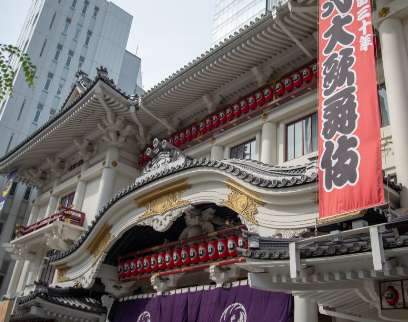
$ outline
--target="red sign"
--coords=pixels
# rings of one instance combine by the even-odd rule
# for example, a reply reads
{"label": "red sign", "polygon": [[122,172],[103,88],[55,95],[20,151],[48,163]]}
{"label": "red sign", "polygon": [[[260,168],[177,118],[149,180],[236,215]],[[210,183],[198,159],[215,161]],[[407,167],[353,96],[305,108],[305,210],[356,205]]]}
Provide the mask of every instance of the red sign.
{"label": "red sign", "polygon": [[374,206],[384,203],[384,196],[380,144],[380,124],[377,89],[370,0],[320,0],[319,21],[319,107],[318,111],[319,123],[319,217],[324,220]]}

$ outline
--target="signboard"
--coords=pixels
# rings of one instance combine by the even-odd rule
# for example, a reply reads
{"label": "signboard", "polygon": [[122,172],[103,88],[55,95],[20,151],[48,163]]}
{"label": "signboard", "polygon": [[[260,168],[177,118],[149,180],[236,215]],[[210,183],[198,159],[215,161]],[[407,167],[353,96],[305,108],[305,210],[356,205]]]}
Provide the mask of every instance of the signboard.
{"label": "signboard", "polygon": [[7,198],[9,194],[14,180],[16,176],[16,171],[13,171],[7,176],[1,189],[0,196],[0,211],[2,210],[5,204]]}
{"label": "signboard", "polygon": [[371,0],[320,0],[319,23],[319,104],[318,112],[319,124],[319,214],[320,220],[326,220],[384,203],[384,196],[380,145],[380,120],[378,102],[371,11]]}

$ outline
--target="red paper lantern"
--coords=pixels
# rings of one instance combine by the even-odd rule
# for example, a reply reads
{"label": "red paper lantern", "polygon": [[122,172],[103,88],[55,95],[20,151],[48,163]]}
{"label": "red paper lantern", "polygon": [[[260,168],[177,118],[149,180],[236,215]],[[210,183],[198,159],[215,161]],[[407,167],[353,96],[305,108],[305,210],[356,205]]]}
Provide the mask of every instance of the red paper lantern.
{"label": "red paper lantern", "polygon": [[248,102],[244,99],[240,101],[240,107],[241,113],[245,113],[244,114],[249,112],[249,109]]}
{"label": "red paper lantern", "polygon": [[223,238],[217,241],[217,249],[218,257],[220,258],[224,258],[228,256],[227,244],[227,240]]}
{"label": "red paper lantern", "polygon": [[266,103],[267,102],[268,102],[272,100],[273,98],[273,90],[268,86],[263,89],[263,95]]}
{"label": "red paper lantern", "polygon": [[302,85],[303,81],[302,77],[301,76],[298,72],[297,72],[292,75],[292,79],[294,87],[298,88]]}
{"label": "red paper lantern", "polygon": [[205,121],[201,121],[199,125],[199,129],[200,135],[203,135],[207,133],[206,123]]}
{"label": "red paper lantern", "polygon": [[130,275],[130,262],[131,262],[130,260],[126,260],[124,264],[123,273],[124,278],[128,278]]}
{"label": "red paper lantern", "polygon": [[290,92],[292,91],[294,87],[292,79],[289,77],[288,77],[284,79],[283,82],[285,89],[286,92]]}
{"label": "red paper lantern", "polygon": [[185,129],[185,140],[186,142],[190,142],[192,139],[191,130],[192,129],[189,128]]}
{"label": "red paper lantern", "polygon": [[213,129],[218,127],[220,124],[220,120],[218,114],[214,114],[213,116],[212,114],[212,127]]}
{"label": "red paper lantern", "polygon": [[165,260],[166,268],[169,269],[173,268],[174,267],[173,258],[173,254],[171,249],[167,249],[169,250],[166,250],[165,256]]}
{"label": "red paper lantern", "polygon": [[232,107],[228,107],[226,111],[226,117],[228,122],[232,121],[234,118],[234,111]]}
{"label": "red paper lantern", "polygon": [[130,265],[130,276],[136,276],[137,274],[137,259],[135,258],[131,260]]}
{"label": "red paper lantern", "polygon": [[205,242],[201,242],[198,247],[199,260],[200,262],[204,262],[208,261],[208,259],[207,244]]}
{"label": "red paper lantern", "polygon": [[207,247],[208,257],[210,260],[214,260],[218,258],[217,248],[217,242],[213,240],[212,240],[208,242]]}
{"label": "red paper lantern", "polygon": [[198,135],[198,128],[196,124],[193,124],[191,127],[191,136],[192,140],[196,138]]}
{"label": "red paper lantern", "polygon": [[158,265],[157,258],[157,254],[152,254],[150,259],[150,263],[151,271],[155,272],[158,271]]}
{"label": "red paper lantern", "polygon": [[282,97],[285,93],[285,88],[282,82],[277,82],[274,89],[275,94],[279,97]]}
{"label": "red paper lantern", "polygon": [[241,248],[246,249],[248,247],[247,242],[248,241],[241,236],[239,236],[237,242],[238,247]]}
{"label": "red paper lantern", "polygon": [[177,247],[173,250],[173,260],[174,266],[179,267],[183,266],[182,265],[181,254],[181,249]]}
{"label": "red paper lantern", "polygon": [[120,280],[121,279],[123,278],[123,268],[124,264],[123,261],[120,261],[117,268],[117,272]]}
{"label": "red paper lantern", "polygon": [[164,270],[166,267],[165,258],[165,254],[164,252],[160,252],[157,257],[157,262],[159,271],[160,270]]}
{"label": "red paper lantern", "polygon": [[196,264],[200,261],[198,251],[198,245],[196,244],[191,244],[189,247],[189,253],[190,261],[192,264]]}
{"label": "red paper lantern", "polygon": [[232,257],[238,256],[237,255],[237,249],[236,251],[237,245],[237,237],[232,235],[228,237],[227,242],[228,255]]}
{"label": "red paper lantern", "polygon": [[143,258],[139,257],[139,259],[138,257],[136,263],[136,267],[137,273],[138,275],[143,273],[144,272],[143,269]]}
{"label": "red paper lantern", "polygon": [[318,71],[318,67],[317,63],[315,63],[311,65],[312,72],[315,76],[316,77],[317,77]]}
{"label": "red paper lantern", "polygon": [[310,67],[306,67],[301,70],[301,75],[304,82],[308,83],[312,80],[313,76],[313,75],[312,71]]}
{"label": "red paper lantern", "polygon": [[265,100],[264,95],[262,90],[260,90],[255,93],[255,95],[256,103],[258,107],[261,107],[265,104]]}
{"label": "red paper lantern", "polygon": [[241,110],[239,104],[234,104],[233,108],[234,118],[237,118],[241,116]]}
{"label": "red paper lantern", "polygon": [[150,273],[152,271],[151,268],[151,256],[145,256],[143,259],[143,272],[146,273]]}
{"label": "red paper lantern", "polygon": [[206,117],[205,124],[207,132],[211,131],[213,128],[212,122],[212,118],[210,117],[208,117],[207,119]]}
{"label": "red paper lantern", "polygon": [[181,143],[180,140],[179,135],[178,133],[174,135],[173,139],[174,145],[175,147],[179,147]]}
{"label": "red paper lantern", "polygon": [[219,120],[221,125],[225,124],[227,121],[227,117],[225,111],[223,111],[219,112],[219,116],[218,114]]}
{"label": "red paper lantern", "polygon": [[190,260],[189,247],[186,245],[184,245],[181,250],[181,256],[182,264],[184,265],[188,265],[190,264]]}
{"label": "red paper lantern", "polygon": [[183,131],[179,133],[180,145],[183,145],[186,141],[185,135],[184,131]]}
{"label": "red paper lantern", "polygon": [[257,107],[257,103],[254,95],[252,95],[248,97],[247,98],[248,105],[250,110],[255,110]]}

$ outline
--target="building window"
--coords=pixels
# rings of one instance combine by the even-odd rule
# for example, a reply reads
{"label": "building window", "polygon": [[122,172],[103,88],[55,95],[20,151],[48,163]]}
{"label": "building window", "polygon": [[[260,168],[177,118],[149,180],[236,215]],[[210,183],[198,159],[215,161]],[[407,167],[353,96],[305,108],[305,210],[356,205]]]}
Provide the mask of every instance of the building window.
{"label": "building window", "polygon": [[313,113],[313,114],[289,124],[286,127],[286,160],[290,160],[294,159],[310,153],[317,150],[317,113]]}
{"label": "building window", "polygon": [[68,30],[71,23],[71,19],[70,18],[66,18],[65,24],[64,28],[63,33],[66,34]]}
{"label": "building window", "polygon": [[79,59],[78,70],[80,70],[85,60],[85,57],[84,56],[80,56]]}
{"label": "building window", "polygon": [[77,2],[77,0],[73,0],[71,6],[72,9],[75,9]]}
{"label": "building window", "polygon": [[48,73],[47,78],[47,79],[44,86],[44,90],[48,91],[50,85],[53,77],[53,73]]}
{"label": "building window", "polygon": [[50,118],[49,116],[50,119],[53,118],[56,112],[56,110],[52,108],[50,111]]}
{"label": "building window", "polygon": [[17,117],[17,121],[20,120],[21,116],[25,106],[26,100],[23,100],[23,103],[21,104],[19,112]]}
{"label": "building window", "polygon": [[39,103],[38,102],[37,109],[37,110],[33,120],[33,123],[36,124],[38,122],[41,112],[43,109],[43,104]]}
{"label": "building window", "polygon": [[253,160],[257,159],[256,158],[255,152],[256,154],[256,141],[257,140],[253,139],[251,140],[246,142],[238,145],[231,148],[230,153],[230,158]]}
{"label": "building window", "polygon": [[6,154],[8,152],[11,146],[13,140],[14,134],[11,134],[8,144],[6,150]]}
{"label": "building window", "polygon": [[43,57],[42,56],[47,42],[47,39],[45,39],[41,48],[41,50],[39,56],[39,57]]}
{"label": "building window", "polygon": [[58,44],[57,47],[56,54],[55,52],[54,60],[57,61],[59,57],[63,47],[61,44]]}
{"label": "building window", "polygon": [[59,96],[60,95],[62,91],[63,85],[61,82],[58,86],[58,88],[56,94],[57,95]]}
{"label": "building window", "polygon": [[83,10],[82,8],[82,13],[80,14],[85,15],[86,13],[89,5],[89,1],[85,0]]}
{"label": "building window", "polygon": [[88,46],[90,41],[90,39],[92,35],[92,31],[88,30],[87,33],[86,39],[85,42],[85,46]]}
{"label": "building window", "polygon": [[27,201],[28,200],[29,200],[31,192],[31,187],[27,187],[25,191],[25,193],[23,199]]}
{"label": "building window", "polygon": [[54,23],[56,15],[56,13],[55,11],[50,22],[49,29],[51,29]]}
{"label": "building window", "polygon": [[384,127],[390,125],[389,114],[389,110],[387,96],[385,84],[381,84],[378,89],[379,103],[380,109],[381,123],[381,127]]}
{"label": "building window", "polygon": [[76,29],[76,30],[74,38],[75,42],[78,38],[81,30],[81,27],[78,25]]}
{"label": "building window", "polygon": [[93,18],[96,18],[97,16],[99,11],[99,7],[96,6],[94,7]]}
{"label": "building window", "polygon": [[15,180],[12,184],[11,188],[10,189],[9,194],[10,196],[14,196],[17,188],[17,183]]}
{"label": "building window", "polygon": [[72,192],[68,194],[62,197],[61,196],[60,202],[60,206],[61,206],[65,207],[70,208],[72,207],[75,194],[75,192]]}
{"label": "building window", "polygon": [[74,52],[73,50],[69,50],[68,55],[65,66],[68,67],[70,66],[72,60],[73,54],[74,56]]}

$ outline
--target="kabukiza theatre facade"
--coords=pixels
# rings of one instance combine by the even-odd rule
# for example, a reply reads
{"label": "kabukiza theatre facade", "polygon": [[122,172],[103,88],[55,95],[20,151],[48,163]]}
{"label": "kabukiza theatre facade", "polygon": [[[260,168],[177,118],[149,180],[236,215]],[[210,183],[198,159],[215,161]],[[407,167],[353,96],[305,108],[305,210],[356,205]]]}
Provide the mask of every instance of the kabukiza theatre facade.
{"label": "kabukiza theatre facade", "polygon": [[[319,190],[318,175],[322,168],[317,157],[319,117],[316,112],[319,99],[318,0],[278,2],[273,10],[191,62],[140,97],[128,95],[116,87],[105,68],[99,68],[95,80],[81,72],[59,113],[0,160],[0,172],[36,188],[37,196],[25,226],[17,227],[15,238],[4,246],[17,260],[2,309],[11,321],[175,321],[258,321],[288,322],[347,321],[406,321],[408,317],[408,180],[407,115],[408,92],[404,88],[408,65],[406,49],[408,5],[400,1],[377,1],[372,22],[378,33],[377,81],[382,125],[372,129],[379,132],[381,182],[378,191],[385,199],[381,204],[324,218],[319,215],[319,205],[328,202]],[[334,141],[341,140],[337,133],[327,138]]]}

